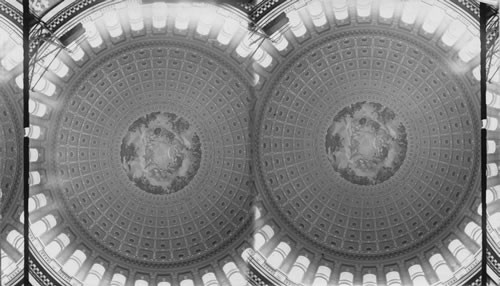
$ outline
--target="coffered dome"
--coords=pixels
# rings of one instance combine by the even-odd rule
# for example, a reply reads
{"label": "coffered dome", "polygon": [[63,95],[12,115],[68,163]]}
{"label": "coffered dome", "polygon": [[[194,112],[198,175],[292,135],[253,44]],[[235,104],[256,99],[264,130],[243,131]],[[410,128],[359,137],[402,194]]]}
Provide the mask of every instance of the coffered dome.
{"label": "coffered dome", "polygon": [[[478,101],[469,95],[475,93],[472,80],[454,75],[451,66],[440,57],[412,43],[410,39],[387,32],[379,34],[373,23],[365,30],[358,28],[355,35],[342,35],[340,27],[334,34],[337,38],[327,37],[293,62],[269,93],[271,97],[263,104],[260,128],[260,164],[268,195],[290,223],[313,242],[340,252],[351,253],[364,260],[411,246],[429,237],[459,211],[479,186],[479,177],[470,174],[471,169],[478,173],[479,153],[477,119]],[[372,154],[384,148],[396,159],[388,159],[386,155]],[[376,166],[377,160],[385,166],[383,170]],[[374,166],[362,166],[364,160]],[[394,146],[387,141],[397,142]]]}
{"label": "coffered dome", "polygon": [[[480,198],[481,174],[478,6],[475,1],[365,1],[325,0],[303,1],[254,1],[253,5],[157,2],[143,1],[66,1],[50,6],[34,6],[56,38],[63,38],[80,27],[85,33],[58,53],[39,63],[29,101],[30,125],[25,134],[30,138],[29,205],[29,262],[32,281],[40,285],[205,286],[226,285],[364,285],[474,285],[480,282],[481,239]],[[2,78],[0,104],[0,158],[2,203],[2,231],[2,273],[2,285],[15,285],[22,269],[22,209],[15,202],[21,176],[21,140],[11,134],[21,134],[22,57],[18,54],[20,38],[19,2],[8,0],[0,9],[11,53],[0,55]],[[490,196],[496,197],[495,161],[488,157]],[[268,36],[269,28],[285,16],[288,23]],[[54,47],[45,43],[37,53],[50,56]],[[498,124],[492,118],[488,123],[493,132]],[[492,94],[489,109],[498,106]]]}
{"label": "coffered dome", "polygon": [[[54,169],[45,168],[46,176],[56,175],[54,192],[64,192],[61,202],[68,213],[68,221],[80,227],[82,235],[86,235],[105,250],[134,260],[157,263],[162,267],[166,264],[192,260],[217,249],[240,233],[249,222],[250,194],[248,188],[248,147],[245,143],[248,122],[247,105],[250,95],[245,79],[215,55],[208,54],[201,49],[191,48],[188,42],[141,41],[137,39],[98,57],[98,66],[90,66],[89,73],[82,71],[86,78],[75,80],[75,87],[62,94],[64,101],[60,114],[53,115],[60,124],[54,128],[47,126],[47,143],[40,147],[54,155]],[[168,157],[170,152],[180,152],[176,159],[180,162],[178,167],[164,166],[174,164],[172,159],[161,157],[161,153]],[[156,135],[157,129],[172,134],[175,139],[169,140],[166,135]],[[150,175],[149,169],[173,175]],[[126,148],[133,150],[126,154]],[[181,151],[170,151],[175,148]]]}
{"label": "coffered dome", "polygon": [[[30,237],[39,263],[50,265],[59,283],[66,284],[75,279],[86,285],[114,283],[145,283],[163,285],[194,283],[198,285],[207,279],[232,282],[244,279],[239,269],[244,265],[239,250],[250,235],[253,218],[251,214],[252,196],[249,168],[249,110],[252,99],[252,76],[246,69],[247,63],[232,54],[245,20],[237,10],[201,4],[197,6],[181,6],[174,4],[137,4],[129,6],[109,2],[92,7],[75,15],[73,21],[81,21],[89,35],[69,53],[64,50],[59,58],[63,72],[50,71],[43,77],[49,87],[31,96],[33,100],[47,107],[47,112],[32,119],[33,129],[31,148],[45,156],[32,165],[30,175],[41,179],[32,183],[30,192],[34,201],[34,210],[30,213],[31,227]],[[212,15],[199,20],[185,13],[188,9]],[[37,205],[36,198],[47,203]]]}
{"label": "coffered dome", "polygon": [[19,68],[14,67],[22,61],[21,44],[21,30],[20,13],[5,4],[0,3],[0,9],[4,12],[0,13],[0,146],[0,222],[1,260],[0,264],[2,273],[0,284],[15,283],[20,281],[22,277],[24,248],[23,227],[21,214],[23,210],[23,139],[23,117],[22,94],[12,82],[12,72],[19,72]]}
{"label": "coffered dome", "polygon": [[[458,38],[449,26],[478,25],[470,16],[450,14],[446,9],[459,9],[451,3],[390,3],[359,1],[342,6],[341,1],[311,1],[304,5],[291,2],[274,7],[273,16],[284,11],[290,20],[290,28],[264,48],[273,59],[275,69],[256,72],[263,74],[259,94],[255,127],[257,156],[255,162],[259,193],[257,204],[265,215],[261,218],[257,256],[262,255],[267,264],[289,275],[291,282],[312,285],[324,280],[343,285],[383,285],[392,280],[398,285],[425,285],[441,281],[455,285],[462,277],[456,271],[460,268],[479,264],[456,260],[451,253],[457,243],[473,254],[481,243],[478,235],[480,220],[478,214],[480,186],[479,82],[477,78],[479,48],[474,53],[469,43],[477,41],[474,30],[462,30]],[[440,14],[438,22],[432,18]],[[274,16],[260,20],[269,21]]]}

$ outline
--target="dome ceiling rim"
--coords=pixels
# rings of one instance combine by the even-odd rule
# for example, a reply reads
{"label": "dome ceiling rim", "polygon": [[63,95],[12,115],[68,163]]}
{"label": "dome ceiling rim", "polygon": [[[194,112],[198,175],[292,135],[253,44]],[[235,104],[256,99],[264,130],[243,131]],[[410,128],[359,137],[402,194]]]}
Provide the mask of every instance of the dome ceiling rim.
{"label": "dome ceiling rim", "polygon": [[[250,84],[246,77],[234,67],[236,64],[233,59],[226,59],[213,49],[204,48],[200,43],[190,45],[187,40],[173,39],[166,39],[162,40],[158,39],[139,39],[136,41],[117,46],[104,54],[100,53],[85,62],[79,69],[83,71],[80,76],[71,78],[66,85],[70,87],[61,91],[56,98],[61,98],[66,94],[74,94],[98,67],[102,66],[102,62],[108,62],[119,57],[119,55],[132,51],[158,46],[165,47],[170,49],[189,50],[193,50],[203,55],[202,59],[214,62],[226,69],[237,79],[240,85],[237,88],[247,91],[244,95],[252,96],[248,91]],[[80,225],[76,218],[71,218],[78,222],[70,224],[71,228],[76,227],[79,233],[86,234],[84,239],[92,244],[99,245],[100,252],[113,256],[117,255],[133,265],[153,266],[157,268],[166,266],[173,267],[182,267],[186,265],[205,263],[209,263],[206,259],[220,252],[220,249],[225,249],[232,246],[236,242],[241,241],[241,234],[247,231],[252,220],[250,216],[246,215],[244,220],[240,222],[228,239],[224,239],[224,242],[206,252],[205,251],[197,257],[184,259],[183,261],[175,261],[171,262],[165,261],[147,261],[134,259],[124,254],[111,251],[106,246],[101,246],[99,241],[86,232],[84,227]],[[50,142],[58,142],[55,136],[48,136],[49,139],[39,145],[43,146],[49,143],[53,154],[56,154],[55,144],[50,144]],[[48,169],[57,170],[57,160],[55,156],[50,156],[50,162],[45,163]],[[62,126],[63,113],[57,114],[56,126]],[[66,107],[73,96],[72,97],[63,98]],[[73,213],[65,203],[65,213]],[[242,95],[240,99],[244,105],[245,99]],[[55,132],[60,133],[57,129]]]}

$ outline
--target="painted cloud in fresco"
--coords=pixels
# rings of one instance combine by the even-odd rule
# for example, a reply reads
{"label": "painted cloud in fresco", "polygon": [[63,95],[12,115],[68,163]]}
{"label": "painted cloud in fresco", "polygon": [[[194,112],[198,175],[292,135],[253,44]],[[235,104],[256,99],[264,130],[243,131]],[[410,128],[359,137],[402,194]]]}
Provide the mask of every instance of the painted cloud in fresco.
{"label": "painted cloud in fresco", "polygon": [[166,113],[154,112],[138,119],[130,126],[128,132],[123,139],[121,147],[121,157],[122,165],[130,180],[134,182],[136,186],[147,192],[155,194],[165,194],[175,192],[183,188],[192,180],[199,168],[201,159],[201,146],[199,138],[194,129],[185,119],[172,113]]}
{"label": "painted cloud in fresco", "polygon": [[364,185],[374,185],[386,181],[400,168],[406,155],[407,143],[406,129],[398,116],[390,109],[378,103],[368,102],[358,102],[342,109],[334,118],[327,132],[325,145],[327,154],[332,167],[345,179],[355,184]]}

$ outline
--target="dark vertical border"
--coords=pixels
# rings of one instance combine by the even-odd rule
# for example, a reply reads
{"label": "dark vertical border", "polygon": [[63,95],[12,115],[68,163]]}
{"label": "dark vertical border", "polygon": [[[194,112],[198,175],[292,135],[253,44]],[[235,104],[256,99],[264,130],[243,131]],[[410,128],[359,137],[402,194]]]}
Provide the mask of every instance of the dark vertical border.
{"label": "dark vertical border", "polygon": [[[487,133],[486,129],[482,128],[481,131],[481,183],[481,216],[482,234],[481,277],[481,285],[486,286],[487,284],[487,232],[486,228],[487,224],[486,197],[487,180],[486,173],[486,143]],[[481,45],[480,60],[480,74],[481,78],[480,83],[480,108],[481,120],[487,119],[486,112],[486,108],[485,99],[487,86],[486,79],[486,54],[487,50],[486,41],[486,30],[489,7],[484,3],[480,3],[480,41]]]}
{"label": "dark vertical border", "polygon": [[[29,240],[28,236],[29,232],[29,214],[28,209],[29,187],[28,183],[29,175],[29,138],[23,133],[23,173],[24,171],[23,180],[23,193],[24,227],[24,262],[23,277],[24,285],[29,285]],[[28,108],[30,91],[29,86],[29,43],[30,21],[29,0],[23,0],[23,128],[29,128],[29,113]]]}

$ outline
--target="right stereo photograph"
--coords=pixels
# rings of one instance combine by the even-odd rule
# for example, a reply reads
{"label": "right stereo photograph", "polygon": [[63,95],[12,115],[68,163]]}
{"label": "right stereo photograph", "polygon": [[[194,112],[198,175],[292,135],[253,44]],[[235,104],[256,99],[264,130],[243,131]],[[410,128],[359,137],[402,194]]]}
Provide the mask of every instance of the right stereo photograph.
{"label": "right stereo photograph", "polygon": [[[481,285],[482,230],[481,199],[481,86],[480,3],[475,1],[264,1],[252,18],[268,35],[269,40],[263,43],[261,57],[256,59],[255,74],[260,81],[255,86],[256,101],[253,143],[255,147],[254,169],[258,194],[254,203],[260,211],[255,226],[254,250],[249,260],[250,279],[260,282],[252,285],[338,285],[342,286],[407,285]],[[498,176],[498,157],[494,147],[499,138],[496,118],[500,101],[497,95],[490,95],[489,149],[488,162],[493,165],[488,184],[493,193],[490,197],[491,233],[500,220],[493,218],[500,189]]]}

